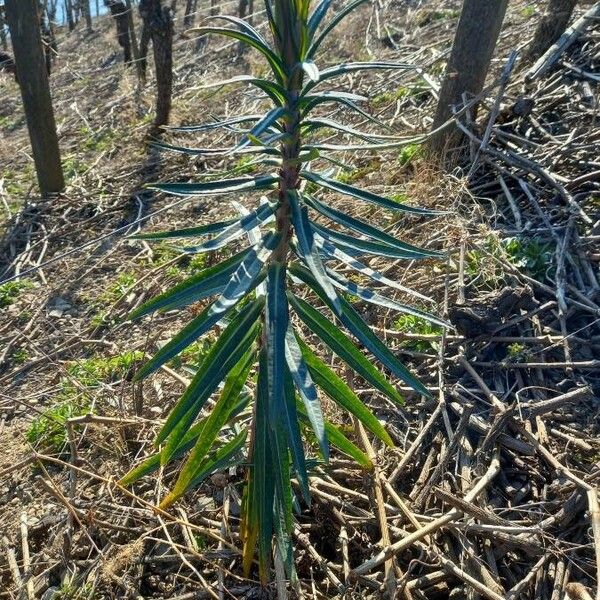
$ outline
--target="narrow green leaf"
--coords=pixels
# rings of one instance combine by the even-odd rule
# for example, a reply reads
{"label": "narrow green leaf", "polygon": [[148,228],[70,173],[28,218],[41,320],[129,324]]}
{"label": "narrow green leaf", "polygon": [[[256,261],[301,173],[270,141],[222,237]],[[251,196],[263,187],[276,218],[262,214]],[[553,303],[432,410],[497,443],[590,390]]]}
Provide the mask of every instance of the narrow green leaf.
{"label": "narrow green leaf", "polygon": [[331,4],[331,0],[321,0],[311,15],[308,21],[308,27],[311,40],[312,39],[317,29],[321,23],[328,11]]}
{"label": "narrow green leaf", "polygon": [[[249,75],[237,75],[228,79],[224,79],[217,81],[213,81],[202,86],[202,89],[207,89],[229,85],[233,85],[237,83],[245,83],[252,85],[265,93],[274,102],[276,106],[283,106],[285,103],[286,93],[285,88],[274,82],[267,79],[263,79]],[[242,123],[250,120],[255,121],[259,121],[264,118],[264,113],[256,118],[248,119],[241,116],[224,122],[233,124]],[[183,131],[199,131],[192,128]]]}
{"label": "narrow green leaf", "polygon": [[[336,77],[356,72],[362,70],[402,70],[415,69],[415,66],[406,63],[402,63],[379,61],[367,62],[345,63],[325,69],[320,72],[319,82]],[[303,89],[303,95],[311,90],[317,83],[312,81],[305,85]]]}
{"label": "narrow green leaf", "polygon": [[[365,97],[343,92],[329,91],[325,91],[318,94],[308,94],[299,99],[298,104],[302,111],[302,116],[305,120],[307,116],[315,108],[326,103],[337,103],[356,112],[371,122],[381,127],[388,128],[386,124],[371,115],[356,104],[357,101],[364,101],[369,100]],[[320,145],[324,147],[329,147],[322,144]]]}
{"label": "narrow green leaf", "polygon": [[198,469],[188,489],[193,489],[209,476],[218,471],[225,470],[232,466],[234,466],[239,463],[235,458],[244,448],[247,436],[247,431],[245,430],[239,433],[229,442],[221,447],[204,462]]}
{"label": "narrow green leaf", "polygon": [[128,315],[127,319],[134,320],[159,309],[164,309],[170,306],[188,304],[204,298],[221,292],[229,281],[232,275],[250,251],[244,250],[215,265],[208,268],[178,284],[169,290],[147,301]]}
{"label": "narrow green leaf", "polygon": [[289,370],[286,370],[285,387],[285,398],[284,411],[285,425],[287,429],[287,435],[293,462],[295,470],[303,497],[309,507],[311,503],[308,476],[306,466],[306,460],[300,431],[298,421],[298,416],[296,406],[296,399],[294,385]]}
{"label": "narrow green leaf", "polygon": [[[257,121],[261,119],[263,115],[261,114],[254,114],[234,117],[210,123],[206,123],[198,125],[179,126],[175,127],[166,126],[164,127],[170,131],[181,132],[193,132],[206,131],[223,128],[238,131],[231,126],[244,123]],[[250,76],[244,76],[244,82],[248,78],[253,78]]]}
{"label": "narrow green leaf", "polygon": [[268,46],[268,43],[264,37],[260,33],[260,32],[244,19],[231,15],[218,14],[220,15],[214,15],[207,17],[207,20],[224,20],[236,25],[245,33],[253,37],[258,41],[265,46]]}
{"label": "narrow green leaf", "polygon": [[302,122],[306,132],[324,128],[336,130],[349,135],[371,142],[376,139],[396,139],[396,136],[382,135],[371,132],[364,132],[338,122],[332,119],[324,118],[315,118],[311,119],[306,119]]}
{"label": "narrow green leaf", "polygon": [[[233,365],[226,369],[232,353],[241,346],[243,350],[240,355],[247,350],[242,343],[248,338],[254,339],[258,331],[255,326],[264,306],[264,299],[259,298],[243,307],[221,334],[217,341],[213,344],[192,381],[170,414],[158,435],[155,444],[161,444],[192,408],[197,402],[198,397],[202,399],[202,403],[207,399]],[[187,430],[181,434],[180,439],[184,436]],[[202,407],[198,406],[198,412]],[[233,364],[237,363],[238,358]]]}
{"label": "narrow green leaf", "polygon": [[254,362],[255,356],[254,349],[250,348],[242,357],[227,376],[221,395],[206,420],[205,425],[186,461],[180,471],[179,476],[172,490],[174,496],[179,497],[187,490],[196,477],[201,466],[222,428],[230,417],[232,411],[246,381],[250,370]]}
{"label": "narrow green leaf", "polygon": [[[221,447],[201,464],[195,474],[193,479],[187,489],[193,489],[202,483],[207,477],[220,470],[226,469],[237,464],[235,458],[241,451],[244,447],[247,435],[247,431],[243,431],[238,434],[229,442]],[[171,492],[160,502],[159,509],[164,510],[167,508],[181,496]]]}
{"label": "narrow green leaf", "polygon": [[[335,447],[355,460],[359,465],[368,469],[372,469],[373,465],[368,456],[342,433],[341,428],[335,426],[328,421],[325,421],[325,431],[331,445]],[[303,405],[299,403],[297,406],[299,416],[304,425],[310,428],[310,422],[305,412]]]}
{"label": "narrow green leaf", "polygon": [[275,484],[273,474],[271,443],[269,433],[269,386],[270,388],[267,349],[262,348],[259,357],[259,368],[255,406],[255,417],[253,421],[254,431],[254,444],[252,460],[253,499],[252,497],[253,512],[251,516],[258,530],[259,575],[262,582],[266,582],[269,578],[271,559],[271,545],[273,533],[273,519],[275,492]]}
{"label": "narrow green leaf", "polygon": [[406,314],[410,314],[442,327],[450,327],[450,324],[430,313],[398,302],[392,299],[381,295],[376,292],[349,280],[335,272],[328,270],[332,282],[338,287],[346,292],[355,296],[367,302]]}
{"label": "narrow green leaf", "polygon": [[208,195],[220,193],[234,193],[247,190],[260,189],[264,189],[274,186],[278,181],[278,177],[272,176],[261,176],[254,178],[239,178],[229,179],[199,183],[158,183],[148,184],[149,188],[174,195],[185,196],[189,196]]}
{"label": "narrow green leaf", "polygon": [[307,204],[324,216],[339,224],[380,242],[404,252],[413,253],[415,258],[438,257],[443,253],[418,247],[399,240],[378,228],[353,217],[348,214],[331,207],[311,196],[305,195],[304,197]]}
{"label": "narrow green leaf", "polygon": [[434,302],[432,299],[416,291],[401,285],[361,262],[349,254],[344,252],[329,242],[318,236],[317,243],[320,249],[327,258],[338,260],[362,274],[381,284],[403,292],[418,298],[423,301],[430,303]]}
{"label": "narrow green leaf", "polygon": [[[345,335],[328,319],[302,299],[289,294],[288,298],[295,311],[309,329],[315,333],[326,345],[358,374],[395,402],[402,404],[403,400],[401,396],[396,390],[361,352],[357,349],[349,338]],[[295,265],[290,268],[295,274]]]}
{"label": "narrow green leaf", "polygon": [[340,303],[337,294],[326,273],[319,254],[313,235],[313,228],[308,216],[306,207],[298,195],[297,191],[293,190],[288,193],[288,197],[290,204],[292,221],[298,241],[298,248],[300,257],[320,284],[325,291],[331,303],[335,307],[339,307]]}
{"label": "narrow green leaf", "polygon": [[209,33],[221,35],[241,41],[247,44],[261,53],[267,60],[278,82],[283,84],[285,81],[285,71],[282,62],[274,52],[264,43],[257,39],[253,36],[244,32],[218,27],[202,27],[190,30],[202,34]]}
{"label": "narrow green leaf", "polygon": [[[211,157],[228,155],[229,154],[238,154],[242,155],[253,154],[264,154],[268,155],[281,156],[281,152],[278,148],[270,147],[262,147],[226,148],[193,148],[173,145],[163,142],[152,142],[151,145],[157,149],[164,150],[191,155],[211,156]],[[192,185],[194,184],[172,184],[176,190],[175,194],[187,196],[191,193],[186,191],[180,191],[180,186]],[[157,189],[154,185],[148,186]]]}
{"label": "narrow green leaf", "polygon": [[[256,324],[237,344],[232,343],[216,357],[211,356],[204,359],[200,367],[204,371],[203,380],[196,386],[190,401],[190,408],[182,415],[174,426],[161,450],[161,461],[163,465],[168,463],[184,437],[191,427],[210,395],[217,390],[220,384],[254,343],[260,326]],[[196,384],[194,379],[189,387]],[[208,358],[209,364],[205,366]]]}
{"label": "narrow green leaf", "polygon": [[273,219],[275,205],[263,204],[258,208],[235,222],[224,230],[218,235],[200,245],[181,248],[182,252],[193,254],[217,250],[232,241],[242,236],[252,229],[268,222]]}
{"label": "narrow green leaf", "polygon": [[223,314],[215,314],[210,311],[214,304],[211,304],[205,309],[179,332],[153,356],[151,360],[144,364],[137,372],[133,381],[141,380],[158,369],[172,358],[181,352],[212,328],[217,322],[223,318]]}
{"label": "narrow green leaf", "polygon": [[307,58],[312,58],[321,44],[328,36],[330,31],[338,25],[345,17],[362,4],[368,0],[356,0],[346,6],[338,13],[334,17],[328,25],[323,30],[319,35],[312,43],[307,52]]}
{"label": "narrow green leaf", "polygon": [[392,439],[376,417],[341,378],[322,361],[316,355],[302,340],[298,338],[298,343],[311,375],[315,383],[337,404],[355,416],[368,429],[390,447],[394,445]]}
{"label": "narrow green leaf", "polygon": [[[258,139],[260,145],[263,145],[259,136],[269,129],[275,124],[277,124],[278,120],[284,116],[288,111],[282,107],[276,107],[268,112],[250,131],[240,143],[237,148],[242,148],[250,143],[252,139]],[[288,135],[284,133],[283,135]]]}
{"label": "narrow green leaf", "polygon": [[[387,368],[397,377],[405,382],[416,391],[425,396],[430,397],[431,395],[427,389],[392,353],[389,349],[371,330],[360,316],[344,298],[340,297],[342,312],[340,319],[346,328]],[[293,270],[290,266],[290,271],[309,285],[322,301],[328,304],[328,298],[310,272],[300,265],[293,265]]]}
{"label": "narrow green leaf", "polygon": [[383,243],[360,238],[355,235],[353,236],[317,224],[313,222],[312,224],[315,231],[315,235],[330,242],[335,246],[351,254],[357,253],[357,255],[370,254],[376,257],[387,257],[411,260],[419,260],[430,258],[430,255],[419,253],[410,249],[402,249]]}
{"label": "narrow green leaf", "polygon": [[[149,457],[119,480],[119,484],[126,487],[159,469],[161,465],[161,453],[158,452]],[[201,434],[208,418],[204,418],[195,424],[186,434],[171,457],[169,463],[180,457],[193,447]],[[250,399],[250,393],[242,393],[239,397],[237,403],[231,411],[229,418],[232,419],[247,407]]]}
{"label": "narrow green leaf", "polygon": [[362,200],[391,210],[424,215],[436,215],[435,211],[431,211],[426,209],[405,205],[395,201],[344,183],[325,177],[313,172],[302,170],[301,176],[321,187],[333,190],[345,195],[358,198]]}
{"label": "narrow green leaf", "polygon": [[278,244],[281,236],[280,233],[269,232],[257,246],[251,250],[235,272],[232,275],[230,282],[227,284],[222,293],[211,309],[214,314],[220,314],[224,313],[261,282],[264,277],[264,272],[262,269],[272,252]]}
{"label": "narrow green leaf", "polygon": [[347,455],[354,459],[358,464],[368,469],[373,469],[373,463],[365,453],[342,433],[341,429],[328,422],[325,423],[326,432],[331,444]]}
{"label": "narrow green leaf", "polygon": [[194,237],[221,232],[238,221],[235,219],[231,219],[226,221],[218,222],[213,223],[196,227],[159,232],[142,233],[130,236],[130,239],[151,240],[173,239],[179,238]]}
{"label": "narrow green leaf", "polygon": [[321,449],[324,459],[328,461],[329,451],[323,423],[324,421],[320,403],[317,392],[299,346],[294,335],[292,328],[288,326],[285,343],[285,355],[288,368],[298,391],[303,402],[314,432]]}

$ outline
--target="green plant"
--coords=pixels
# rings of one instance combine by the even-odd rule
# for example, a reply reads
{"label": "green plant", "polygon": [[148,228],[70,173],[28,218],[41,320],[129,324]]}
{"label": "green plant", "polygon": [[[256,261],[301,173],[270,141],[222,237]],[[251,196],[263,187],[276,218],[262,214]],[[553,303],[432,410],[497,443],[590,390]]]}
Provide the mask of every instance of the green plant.
{"label": "green plant", "polygon": [[100,295],[99,299],[102,304],[111,304],[115,302],[128,291],[130,287],[136,283],[136,278],[134,274],[129,272],[121,272],[113,283]]}
{"label": "green plant", "polygon": [[113,381],[123,378],[135,365],[141,361],[144,355],[142,351],[127,351],[119,355],[108,357],[97,356],[70,364],[67,368],[68,374],[84,387],[95,387],[101,383]]}
{"label": "green plant", "polygon": [[420,154],[421,150],[421,144],[414,143],[406,146],[399,152],[398,159],[399,163],[403,166],[409,163],[416,157]]}
{"label": "green plant", "polygon": [[535,6],[529,6],[525,7],[520,10],[521,16],[527,19],[531,18],[532,17],[536,14],[537,10]]}
{"label": "green plant", "polygon": [[[314,437],[323,460],[328,460],[330,442],[368,468],[372,465],[364,453],[322,416],[317,388],[350,413],[387,445],[393,445],[389,434],[348,385],[315,354],[292,321],[290,310],[345,363],[384,395],[401,404],[402,396],[335,323],[334,318],[391,372],[421,394],[428,395],[427,389],[371,330],[345,297],[346,293],[371,303],[444,325],[437,317],[401,303],[341,276],[327,264],[340,261],[367,278],[389,287],[407,290],[357,260],[361,254],[411,260],[434,257],[440,254],[405,243],[377,228],[334,208],[317,197],[321,191],[335,192],[388,210],[420,216],[432,215],[431,211],[400,203],[334,179],[310,167],[329,147],[306,141],[305,133],[331,128],[360,138],[373,137],[332,120],[313,117],[313,109],[325,103],[334,103],[368,116],[356,103],[363,98],[346,92],[314,89],[334,78],[363,69],[401,69],[407,65],[385,62],[348,63],[320,70],[314,62],[316,52],[333,27],[365,0],[351,2],[320,29],[332,0],[321,0],[309,14],[310,0],[265,0],[266,12],[273,40],[272,44],[243,20],[227,16],[217,17],[236,26],[232,28],[209,26],[197,31],[221,34],[246,43],[263,54],[273,75],[271,79],[243,76],[230,81],[251,84],[265,93],[275,106],[263,116],[238,117],[196,128],[200,131],[248,124],[248,129],[234,148],[203,150],[207,154],[258,155],[264,172],[255,176],[194,183],[152,183],[154,189],[184,197],[259,192],[264,199],[241,218],[188,229],[134,236],[145,240],[189,239],[215,233],[211,239],[181,248],[184,253],[195,254],[218,250],[247,235],[250,246],[199,272],[136,309],[129,317],[138,318],[157,310],[172,310],[215,295],[216,299],[166,344],[135,376],[139,379],[152,373],[229,316],[229,321],[207,353],[192,381],[156,438],[157,452],[120,480],[124,486],[189,452],[173,487],[160,504],[163,510],[216,469],[232,463],[246,445],[246,426],[222,446],[216,442],[223,427],[241,414],[251,400],[250,388],[254,388],[241,528],[244,571],[249,572],[257,546],[261,581],[269,579],[273,539],[290,577],[294,577],[291,541],[293,496],[291,480],[294,473],[303,501],[310,503],[306,441]],[[224,386],[209,415],[194,424],[206,402],[224,379]],[[195,154],[200,151],[160,144],[164,147]],[[299,295],[300,289],[309,291],[307,300]],[[328,222],[327,226],[315,220],[316,215]],[[333,230],[331,223],[349,231]]]}
{"label": "green plant", "polygon": [[34,286],[32,282],[27,280],[21,280],[19,281],[11,281],[4,284],[0,285],[0,308],[3,308],[12,304],[16,301],[22,291],[33,288]]}
{"label": "green plant", "polygon": [[[427,320],[410,314],[402,314],[394,321],[394,329],[407,333],[411,333],[425,335],[435,335],[441,333],[441,328]],[[414,340],[410,339],[402,342],[400,346],[418,352],[426,352],[437,348],[437,344],[435,341],[423,340]]]}
{"label": "green plant", "polygon": [[19,365],[25,363],[29,358],[29,353],[26,348],[22,348],[12,353],[11,358],[15,364]]}
{"label": "green plant", "polygon": [[534,238],[520,237],[522,238],[512,237],[502,239],[501,244],[508,256],[510,260],[514,265],[523,269],[531,276],[539,280],[543,280],[552,263],[552,258],[554,254],[554,249],[552,244],[541,242]]}
{"label": "green plant", "polygon": [[68,396],[64,392],[59,397],[59,401],[51,407],[45,410],[43,414],[33,420],[26,432],[26,439],[33,445],[55,453],[60,453],[64,450],[67,440],[67,435],[65,425],[68,419],[85,413],[88,407],[87,402],[80,396]]}
{"label": "green plant", "polygon": [[524,345],[517,342],[515,342],[508,345],[507,350],[507,359],[511,362],[526,362],[529,358],[530,354],[528,350]]}

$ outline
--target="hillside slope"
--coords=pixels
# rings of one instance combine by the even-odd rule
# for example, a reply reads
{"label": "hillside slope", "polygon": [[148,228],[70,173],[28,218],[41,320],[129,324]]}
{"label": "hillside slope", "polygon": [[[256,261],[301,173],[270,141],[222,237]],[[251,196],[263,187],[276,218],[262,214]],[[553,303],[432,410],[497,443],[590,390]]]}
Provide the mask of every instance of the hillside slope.
{"label": "hillside slope", "polygon": [[[595,593],[598,540],[590,526],[592,494],[600,474],[600,333],[598,128],[600,31],[596,22],[545,76],[525,84],[527,65],[515,64],[502,90],[497,82],[511,50],[522,48],[531,37],[541,3],[510,3],[479,121],[471,126],[470,160],[453,173],[440,173],[416,143],[378,154],[368,150],[339,152],[335,176],[397,199],[446,212],[432,219],[400,218],[330,194],[334,205],[378,224],[397,237],[448,253],[445,259],[414,264],[382,260],[370,265],[422,294],[424,306],[449,319],[454,328],[445,333],[416,318],[377,309],[357,299],[354,305],[379,335],[424,379],[434,398],[421,398],[400,385],[407,405],[394,406],[357,376],[352,387],[388,427],[397,448],[375,448],[377,470],[366,473],[340,452],[326,465],[317,465],[311,487],[315,504],[297,516],[296,555],[300,585],[289,593],[321,598],[384,597],[384,558],[400,598],[564,598],[569,586],[579,585]],[[152,511],[160,495],[173,483],[174,469],[157,472],[126,492],[115,485],[116,479],[153,452],[152,439],[205,352],[211,336],[143,384],[130,382],[137,367],[200,309],[196,306],[133,323],[124,320],[128,312],[173,283],[215,261],[215,256],[187,259],[166,246],[127,239],[134,232],[204,224],[236,213],[221,197],[184,202],[145,188],[147,182],[197,180],[227,171],[249,174],[255,168],[244,160],[206,159],[159,151],[148,144],[153,102],[153,78],[140,90],[134,69],[123,66],[110,17],[100,18],[93,33],[58,31],[59,52],[51,83],[68,188],[59,198],[38,199],[17,84],[0,74],[0,281],[23,275],[0,286],[0,571],[0,598],[16,598],[31,580],[36,599],[276,597],[276,585],[266,589],[241,576],[239,530],[241,469],[212,476],[167,515]],[[351,78],[352,91],[369,97],[368,112],[389,124],[393,135],[410,138],[427,131],[461,3],[393,0],[375,12],[369,4],[349,20],[325,48],[331,63],[374,58],[412,63],[422,70]],[[172,125],[190,124],[262,110],[265,101],[247,88],[205,86],[244,72],[260,73],[265,67],[250,50],[240,54],[236,44],[185,36],[178,14]],[[371,447],[350,420],[324,399],[327,416],[369,453]],[[221,143],[221,138],[165,131],[163,141],[200,147]],[[387,521],[394,549],[381,557],[381,519]],[[482,138],[496,97],[501,100],[482,150]],[[238,2],[223,2],[222,10],[233,13]],[[362,128],[373,126],[359,118],[347,121]],[[415,301],[399,291],[395,300]],[[318,352],[338,366],[322,346]]]}

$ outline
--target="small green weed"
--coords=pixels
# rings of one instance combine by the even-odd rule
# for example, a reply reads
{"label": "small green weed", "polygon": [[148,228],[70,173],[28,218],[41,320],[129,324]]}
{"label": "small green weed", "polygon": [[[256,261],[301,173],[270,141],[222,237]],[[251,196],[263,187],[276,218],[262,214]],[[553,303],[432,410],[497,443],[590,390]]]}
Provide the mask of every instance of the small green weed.
{"label": "small green weed", "polygon": [[545,277],[552,263],[552,259],[554,252],[552,244],[541,242],[535,238],[515,237],[502,239],[501,244],[505,251],[511,263],[522,269],[528,274],[538,280],[542,281]]}
{"label": "small green weed", "polygon": [[66,400],[59,401],[57,404],[48,409],[41,415],[33,420],[25,435],[29,443],[38,448],[40,447],[55,453],[61,453],[64,449],[67,442],[67,433],[65,424],[69,418],[85,414],[89,405],[82,397],[77,397]]}
{"label": "small green weed", "polygon": [[507,348],[507,360],[510,362],[527,362],[530,356],[530,353],[526,347],[522,344],[516,342],[511,344]]}
{"label": "small green weed", "polygon": [[86,387],[96,387],[99,383],[115,381],[124,378],[134,365],[143,358],[143,352],[139,351],[128,351],[112,357],[92,357],[72,364],[67,367],[67,372],[81,384]]}
{"label": "small green weed", "polygon": [[93,585],[88,583],[82,585],[74,579],[69,579],[62,583],[57,593],[52,596],[53,600],[93,600],[96,596]]}
{"label": "small green weed", "polygon": [[64,174],[67,179],[71,179],[86,172],[88,170],[88,166],[85,163],[74,156],[70,156],[63,160],[63,168]]}
{"label": "small green weed", "polygon": [[28,280],[22,280],[18,281],[13,281],[0,285],[0,308],[6,307],[14,303],[18,298],[22,291],[33,288],[34,286],[32,282]]}
{"label": "small green weed", "polygon": [[121,272],[117,277],[114,283],[110,285],[108,289],[100,295],[99,299],[102,304],[111,304],[115,302],[125,294],[129,288],[135,284],[136,278],[134,274],[130,272]]}
{"label": "small green weed", "polygon": [[97,132],[95,132],[87,127],[80,128],[80,133],[86,137],[81,143],[81,147],[85,150],[100,152],[110,149],[117,133],[109,129],[105,129]]}
{"label": "small green weed", "polygon": [[532,17],[536,14],[537,10],[535,6],[526,6],[520,10],[520,13],[522,17],[528,19]]}
{"label": "small green weed", "polygon": [[[442,330],[440,326],[431,323],[423,318],[408,314],[403,314],[398,317],[393,325],[393,329],[407,333],[411,333],[423,335],[430,335],[441,334]],[[405,340],[401,342],[401,347],[418,352],[426,352],[437,349],[437,342],[426,340]]]}
{"label": "small green weed", "polygon": [[339,173],[336,178],[339,181],[343,183],[351,184],[363,179],[368,175],[376,171],[380,168],[380,161],[375,160],[362,167],[349,170],[345,170]]}
{"label": "small green weed", "polygon": [[402,167],[411,162],[414,158],[419,156],[423,152],[420,144],[412,143],[414,144],[409,144],[402,148],[398,156],[398,161]]}
{"label": "small green weed", "polygon": [[11,354],[11,359],[16,365],[20,365],[26,362],[29,358],[29,353],[26,348],[22,348]]}
{"label": "small green weed", "polygon": [[190,260],[187,266],[186,270],[192,274],[196,274],[204,270],[207,266],[207,254],[197,254]]}
{"label": "small green weed", "polygon": [[374,107],[384,106],[394,101],[410,97],[414,98],[418,98],[427,93],[429,89],[427,85],[421,81],[411,86],[402,86],[391,92],[383,92],[373,97],[371,102]]}

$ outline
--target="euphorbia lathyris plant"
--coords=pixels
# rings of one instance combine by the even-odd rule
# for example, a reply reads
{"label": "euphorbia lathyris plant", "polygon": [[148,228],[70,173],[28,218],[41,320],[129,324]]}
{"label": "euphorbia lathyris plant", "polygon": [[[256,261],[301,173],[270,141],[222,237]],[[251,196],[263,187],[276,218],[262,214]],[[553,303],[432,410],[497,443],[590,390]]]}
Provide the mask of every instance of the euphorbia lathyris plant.
{"label": "euphorbia lathyris plant", "polygon": [[[313,132],[326,127],[368,140],[370,149],[378,147],[373,134],[361,132],[330,119],[311,116],[320,104],[335,103],[371,119],[356,103],[365,99],[349,93],[316,89],[334,78],[360,70],[408,68],[401,64],[382,62],[349,63],[318,70],[314,55],[335,25],[366,0],[354,1],[322,26],[332,0],[321,0],[311,13],[309,0],[264,0],[273,43],[244,21],[230,16],[216,17],[229,22],[232,28],[206,27],[198,31],[224,35],[245,42],[264,56],[272,73],[271,80],[244,76],[228,80],[249,83],[264,92],[275,106],[263,116],[239,117],[186,130],[234,129],[249,124],[235,148],[227,149],[168,148],[194,154],[252,154],[263,158],[256,162],[276,171],[257,176],[195,183],[155,184],[154,188],[174,195],[191,196],[261,192],[262,201],[240,218],[189,229],[137,236],[146,239],[197,239],[196,245],[183,246],[182,252],[197,253],[217,250],[247,234],[251,246],[190,278],[141,306],[131,317],[138,318],[156,310],[171,310],[211,297],[216,298],[144,366],[136,377],[147,376],[222,321],[228,323],[198,368],[195,376],[155,440],[161,451],[123,478],[125,485],[180,456],[188,454],[175,485],[160,505],[165,508],[214,470],[229,465],[247,445],[247,478],[243,497],[242,538],[244,542],[244,568],[248,573],[257,546],[261,581],[268,580],[274,539],[291,576],[293,572],[291,543],[293,495],[291,480],[294,475],[302,498],[310,504],[309,479],[302,431],[312,430],[324,460],[328,459],[330,442],[368,467],[369,459],[336,428],[322,417],[318,388],[386,444],[393,445],[388,433],[352,389],[317,356],[292,323],[292,313],[350,368],[394,402],[403,402],[400,394],[335,322],[334,318],[392,374],[423,395],[428,392],[366,324],[345,297],[348,293],[370,303],[442,323],[435,316],[422,312],[345,278],[334,269],[339,262],[380,285],[407,290],[359,261],[361,255],[413,260],[438,254],[401,241],[383,231],[319,200],[321,189],[394,211],[425,215],[430,211],[405,205],[336,180],[307,166],[332,147],[310,142]],[[244,431],[220,447],[214,448],[220,430],[252,402],[246,383],[256,373],[249,440]],[[203,407],[224,381],[220,394],[208,417],[196,421]],[[308,296],[331,311],[331,316],[296,294],[301,285],[312,293]]]}

